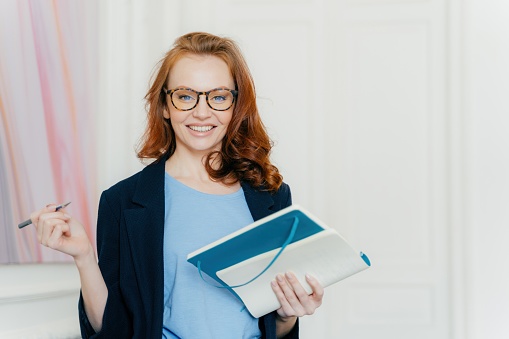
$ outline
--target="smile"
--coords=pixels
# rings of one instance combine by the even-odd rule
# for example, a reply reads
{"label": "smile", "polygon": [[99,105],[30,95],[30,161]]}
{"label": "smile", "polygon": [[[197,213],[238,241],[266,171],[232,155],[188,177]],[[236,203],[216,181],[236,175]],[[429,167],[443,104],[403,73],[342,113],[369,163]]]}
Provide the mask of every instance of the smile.
{"label": "smile", "polygon": [[213,126],[190,126],[192,125],[188,126],[191,130],[199,132],[207,132],[213,129],[215,127]]}

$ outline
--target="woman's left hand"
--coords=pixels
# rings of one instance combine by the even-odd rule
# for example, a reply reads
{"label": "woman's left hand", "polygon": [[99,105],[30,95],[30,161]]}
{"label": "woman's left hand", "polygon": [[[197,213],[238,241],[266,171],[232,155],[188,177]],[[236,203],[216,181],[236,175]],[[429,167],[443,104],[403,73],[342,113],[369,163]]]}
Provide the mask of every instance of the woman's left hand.
{"label": "woman's left hand", "polygon": [[280,273],[276,278],[276,280],[272,282],[272,288],[282,306],[276,311],[281,318],[296,317],[313,314],[318,307],[322,304],[322,299],[324,294],[324,290],[320,283],[314,278],[309,275],[306,275],[306,281],[312,289],[312,294],[309,295],[302,286],[294,274],[288,271],[284,276]]}

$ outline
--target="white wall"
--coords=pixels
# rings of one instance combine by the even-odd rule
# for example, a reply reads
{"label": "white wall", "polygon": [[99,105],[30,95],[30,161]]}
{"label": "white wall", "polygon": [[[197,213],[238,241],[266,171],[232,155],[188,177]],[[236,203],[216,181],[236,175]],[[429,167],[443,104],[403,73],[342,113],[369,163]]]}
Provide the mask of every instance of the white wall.
{"label": "white wall", "polygon": [[469,338],[507,338],[509,331],[509,268],[505,261],[509,254],[508,242],[509,238],[509,104],[507,99],[509,91],[509,2],[502,0],[467,0],[465,8],[464,30],[465,34],[464,81],[463,109],[466,117],[465,154],[465,177],[466,181],[465,208],[465,226],[468,233],[465,249],[467,257],[467,278],[469,309],[467,321]]}

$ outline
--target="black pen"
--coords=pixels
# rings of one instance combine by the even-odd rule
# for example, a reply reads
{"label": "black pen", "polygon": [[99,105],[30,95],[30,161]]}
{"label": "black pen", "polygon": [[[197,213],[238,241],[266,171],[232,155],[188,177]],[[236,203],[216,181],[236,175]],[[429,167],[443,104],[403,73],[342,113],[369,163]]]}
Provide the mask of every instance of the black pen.
{"label": "black pen", "polygon": [[[19,224],[18,227],[20,229],[25,227],[31,224],[33,220],[29,219]],[[70,204],[72,202],[70,202],[56,206],[55,211],[55,212],[60,210],[60,209],[64,208]]]}

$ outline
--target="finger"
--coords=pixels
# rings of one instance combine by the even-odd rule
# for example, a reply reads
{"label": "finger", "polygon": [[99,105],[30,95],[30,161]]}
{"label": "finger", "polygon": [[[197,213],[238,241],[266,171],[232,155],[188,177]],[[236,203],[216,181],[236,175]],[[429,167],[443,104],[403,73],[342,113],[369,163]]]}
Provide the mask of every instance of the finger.
{"label": "finger", "polygon": [[[294,273],[288,271],[285,275],[286,279],[291,286],[297,299],[294,306],[294,304],[291,305],[296,309],[298,309],[295,307],[300,307],[304,310],[305,314],[309,315],[313,314],[317,306],[315,302],[309,294],[304,288]],[[299,305],[297,306],[297,300]],[[291,304],[291,299],[290,302]]]}
{"label": "finger", "polygon": [[43,208],[37,211],[31,213],[30,217],[30,221],[31,219],[33,225],[37,228],[39,221],[41,215],[45,213],[54,212],[55,210],[56,204],[52,203],[47,205]]}
{"label": "finger", "polygon": [[41,215],[41,214],[54,211],[54,209],[50,209],[53,204],[48,204],[43,208],[39,210],[35,211],[31,213],[30,218],[33,224],[37,227],[38,222]]}
{"label": "finger", "polygon": [[[51,222],[53,219],[62,221],[67,222],[70,218],[70,216],[62,212],[50,212],[46,211],[41,214],[40,215],[36,224],[35,224],[37,232],[37,237],[39,242],[42,243],[43,236],[45,232],[45,225],[53,225],[54,227],[55,222]],[[48,207],[46,209],[50,208],[52,207]],[[41,210],[44,211],[45,209]]]}
{"label": "finger", "polygon": [[40,243],[45,246],[48,246],[48,240],[50,237],[56,224],[60,222],[55,219],[45,219],[42,216],[39,226],[40,230],[41,228]]}
{"label": "finger", "polygon": [[39,221],[42,222],[53,219],[57,219],[63,221],[67,222],[66,221],[70,220],[71,216],[62,211],[57,211],[59,212],[52,211],[54,212],[48,212],[41,214],[40,218],[39,216]]}
{"label": "finger", "polygon": [[69,224],[65,222],[66,223],[61,223],[55,226],[55,227],[59,227],[61,231],[63,236],[70,237],[71,235],[71,231],[70,226]]}
{"label": "finger", "polygon": [[300,316],[304,315],[304,309],[292,286],[283,275],[278,275],[276,278],[279,285],[284,294],[286,301],[295,313],[294,315]]}
{"label": "finger", "polygon": [[[50,218],[48,219],[44,218],[44,220],[40,226],[38,226],[42,229],[41,238],[40,242],[45,246],[48,246],[48,240],[51,236],[53,232],[55,227],[58,225],[64,224],[65,226],[65,221],[60,218]],[[68,229],[67,225],[65,228]]]}
{"label": "finger", "polygon": [[271,286],[281,306],[278,310],[278,314],[285,317],[288,316],[295,315],[295,312],[288,302],[284,293],[279,284],[276,280],[271,281]]}
{"label": "finger", "polygon": [[306,274],[306,280],[312,289],[313,291],[312,296],[316,301],[320,301],[320,305],[324,295],[324,289],[323,287],[317,279],[309,274]]}
{"label": "finger", "polygon": [[65,224],[59,224],[55,225],[51,234],[47,241],[47,246],[50,248],[54,249],[58,248],[58,247],[62,240],[63,230]]}
{"label": "finger", "polygon": [[37,228],[38,220],[39,222],[39,217],[42,212],[42,210],[38,210],[40,211],[35,211],[30,214],[30,220],[31,220],[33,225]]}
{"label": "finger", "polygon": [[299,299],[305,299],[309,294],[304,288],[301,284],[293,272],[286,272],[285,277],[292,289]]}
{"label": "finger", "polygon": [[45,214],[40,214],[37,218],[35,222],[33,222],[36,228],[37,232],[37,238],[40,244],[41,243],[42,245],[42,238],[44,226],[45,223],[48,218]]}

